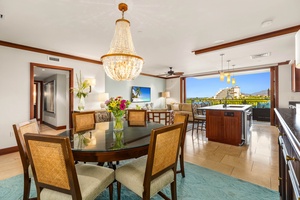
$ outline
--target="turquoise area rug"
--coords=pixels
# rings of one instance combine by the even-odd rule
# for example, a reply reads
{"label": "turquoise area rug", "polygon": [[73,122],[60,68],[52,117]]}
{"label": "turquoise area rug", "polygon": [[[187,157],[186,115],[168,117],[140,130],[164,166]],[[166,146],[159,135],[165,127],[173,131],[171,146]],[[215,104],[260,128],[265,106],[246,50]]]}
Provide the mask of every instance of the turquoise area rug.
{"label": "turquoise area rug", "polygon": [[[186,177],[181,179],[181,174],[177,174],[177,190],[178,200],[250,200],[279,200],[279,193],[275,191],[266,188],[225,175],[190,163],[185,163],[186,171]],[[8,179],[0,181],[0,200],[17,200],[22,199],[23,187],[23,175],[19,175]],[[122,200],[139,200],[140,198],[136,195],[124,187],[122,187]],[[98,200],[105,199],[109,199],[108,194],[108,189],[96,198]],[[35,197],[36,193],[34,183],[32,183],[31,190],[31,197]],[[163,191],[169,196],[170,194],[170,187],[168,185]],[[117,194],[116,183],[114,186],[114,199],[117,199]],[[155,200],[162,199],[158,194],[151,199]]]}

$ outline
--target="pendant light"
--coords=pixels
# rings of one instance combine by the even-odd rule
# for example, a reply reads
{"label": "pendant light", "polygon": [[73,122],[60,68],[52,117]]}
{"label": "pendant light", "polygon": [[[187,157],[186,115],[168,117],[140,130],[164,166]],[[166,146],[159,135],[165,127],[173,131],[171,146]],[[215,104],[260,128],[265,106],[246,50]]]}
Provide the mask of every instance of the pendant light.
{"label": "pendant light", "polygon": [[234,74],[234,66],[236,65],[232,65],[233,69],[232,72],[233,70],[232,75],[232,81],[231,81],[233,86],[234,85],[236,84],[236,80],[235,80],[234,76],[233,72]]}
{"label": "pendant light", "polygon": [[221,58],[221,66],[220,77],[220,81],[224,81],[224,77],[223,64],[223,58],[224,54],[220,54]]}
{"label": "pendant light", "polygon": [[130,80],[128,81],[135,79],[140,73],[142,69],[143,63],[144,62],[142,58],[136,55],[135,49],[133,43],[130,30],[130,22],[124,18],[124,13],[128,8],[125,3],[120,3],[118,8],[122,13],[122,19],[119,19],[116,21],[115,32],[111,43],[109,52],[101,57],[102,62],[106,73],[111,79],[119,81]]}
{"label": "pendant light", "polygon": [[231,81],[230,76],[231,76],[229,70],[229,64],[230,60],[227,60],[228,66],[227,79],[227,81],[228,85]]}

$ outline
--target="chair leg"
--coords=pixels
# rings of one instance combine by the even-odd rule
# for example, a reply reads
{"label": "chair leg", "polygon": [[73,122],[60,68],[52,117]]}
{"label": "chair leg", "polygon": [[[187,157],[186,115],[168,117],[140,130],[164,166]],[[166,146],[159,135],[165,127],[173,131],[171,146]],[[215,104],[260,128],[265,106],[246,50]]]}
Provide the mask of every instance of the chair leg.
{"label": "chair leg", "polygon": [[176,179],[174,179],[174,180],[171,184],[171,194],[172,200],[177,200],[176,185]]}
{"label": "chair leg", "polygon": [[31,177],[30,179],[28,173],[24,173],[24,181],[23,196],[23,200],[27,200],[31,198],[29,198],[30,196],[30,191],[31,181]]}
{"label": "chair leg", "polygon": [[113,200],[113,184],[112,182],[109,186],[109,192],[110,200]]}
{"label": "chair leg", "polygon": [[193,140],[193,136],[194,126],[194,122],[193,120],[192,129],[192,138]]}
{"label": "chair leg", "polygon": [[180,158],[180,165],[181,171],[180,169],[183,179],[185,176],[184,162],[184,157],[183,153],[181,153]]}
{"label": "chair leg", "polygon": [[122,199],[121,198],[121,183],[119,182],[117,182],[117,188],[118,200]]}

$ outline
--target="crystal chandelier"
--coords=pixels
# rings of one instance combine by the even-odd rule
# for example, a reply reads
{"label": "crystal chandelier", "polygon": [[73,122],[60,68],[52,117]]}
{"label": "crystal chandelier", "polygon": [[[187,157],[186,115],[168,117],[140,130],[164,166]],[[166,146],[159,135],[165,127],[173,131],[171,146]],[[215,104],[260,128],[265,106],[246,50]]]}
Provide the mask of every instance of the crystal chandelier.
{"label": "crystal chandelier", "polygon": [[142,69],[143,63],[144,62],[142,58],[136,55],[135,49],[133,43],[130,30],[130,22],[124,18],[124,13],[128,8],[125,3],[120,3],[118,8],[122,13],[122,19],[117,19],[116,24],[115,31],[113,39],[112,39],[109,52],[101,57],[102,62],[106,73],[111,79],[119,81],[128,80],[132,80],[136,78],[140,73]]}

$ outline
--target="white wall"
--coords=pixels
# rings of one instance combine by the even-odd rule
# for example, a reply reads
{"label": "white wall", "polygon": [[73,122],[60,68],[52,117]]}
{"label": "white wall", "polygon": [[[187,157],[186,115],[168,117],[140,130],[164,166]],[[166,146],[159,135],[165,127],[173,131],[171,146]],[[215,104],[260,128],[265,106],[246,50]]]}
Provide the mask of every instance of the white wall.
{"label": "white wall", "polygon": [[[165,92],[166,83],[165,79],[159,78],[140,75],[135,80],[131,81],[114,81],[108,77],[106,77],[105,86],[107,94],[108,92],[110,97],[122,96],[124,99],[132,101],[131,100],[131,87],[133,86],[150,87],[151,89],[151,101],[154,105],[154,108],[164,108],[164,99],[165,98],[161,97],[161,92]],[[133,103],[128,107],[133,108],[137,105],[139,105],[143,107],[145,104],[150,102],[146,102],[144,103]]]}
{"label": "white wall", "polygon": [[[87,109],[99,108],[99,94],[105,92],[105,74],[102,66],[96,64],[73,60],[65,58],[60,58],[60,62],[54,62],[46,60],[48,55],[27,51],[1,46],[0,47],[0,89],[1,93],[0,102],[1,107],[0,118],[0,149],[16,146],[15,136],[13,132],[12,125],[23,121],[29,120],[30,116],[30,93],[30,62],[38,63],[42,64],[59,66],[71,68],[74,68],[74,73],[79,73],[80,69],[84,78],[92,77],[96,77],[96,85],[93,89],[91,94],[86,99],[86,105]],[[74,108],[76,111],[78,100],[74,98]],[[76,83],[74,79],[74,87]]]}
{"label": "white wall", "polygon": [[288,102],[291,101],[300,101],[300,92],[292,92],[291,85],[291,80],[292,82],[291,75],[291,65],[282,65],[284,66],[279,66],[279,108],[288,108]]}
{"label": "white wall", "polygon": [[166,91],[169,91],[170,93],[170,98],[167,98],[167,104],[174,103],[179,103],[180,101],[180,78],[173,78],[171,79],[167,79],[166,82]]}

